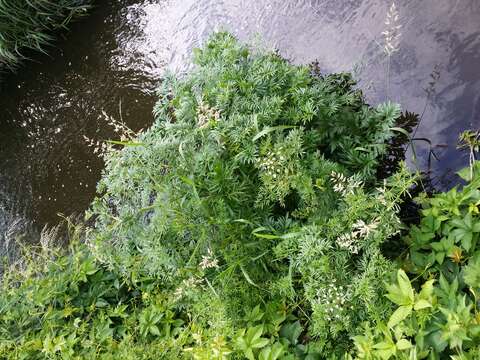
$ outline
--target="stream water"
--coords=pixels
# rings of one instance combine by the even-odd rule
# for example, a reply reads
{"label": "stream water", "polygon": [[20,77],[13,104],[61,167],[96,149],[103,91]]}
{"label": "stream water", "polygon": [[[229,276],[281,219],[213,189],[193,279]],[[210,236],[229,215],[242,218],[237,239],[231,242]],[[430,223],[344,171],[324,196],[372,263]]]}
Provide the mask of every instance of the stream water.
{"label": "stream water", "polygon": [[[73,25],[70,32],[57,42],[47,56],[36,56],[17,73],[1,78],[0,84],[0,248],[17,233],[38,230],[46,224],[55,224],[59,219],[58,214],[80,214],[87,208],[95,193],[95,185],[101,175],[102,163],[84,141],[84,136],[97,140],[113,138],[114,134],[104,114],[121,119],[134,129],[146,127],[153,121],[151,113],[155,100],[154,91],[166,69],[184,73],[189,68],[191,48],[200,46],[214,30],[229,30],[243,40],[249,40],[259,46],[278,49],[282,55],[296,63],[308,63],[317,59],[324,72],[354,70],[370,102],[374,104],[389,99],[401,103],[404,109],[424,114],[415,137],[429,139],[417,142],[418,165],[424,169],[429,167],[439,183],[447,186],[453,172],[467,164],[467,156],[456,149],[458,134],[465,129],[480,128],[480,6],[479,0],[404,0],[397,4],[402,33],[398,51],[388,60],[383,52],[386,14],[391,4],[386,0],[155,0],[101,0],[90,16]],[[438,160],[429,155],[433,150]]]}

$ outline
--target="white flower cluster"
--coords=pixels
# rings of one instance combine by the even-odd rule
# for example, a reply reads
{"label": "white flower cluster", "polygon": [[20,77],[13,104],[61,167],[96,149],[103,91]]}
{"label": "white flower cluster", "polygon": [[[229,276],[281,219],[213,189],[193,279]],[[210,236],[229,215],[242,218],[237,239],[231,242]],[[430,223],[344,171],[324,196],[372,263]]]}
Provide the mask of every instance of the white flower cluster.
{"label": "white flower cluster", "polygon": [[258,160],[259,167],[263,171],[268,175],[275,179],[283,174],[287,174],[290,172],[286,166],[287,158],[283,153],[283,147],[279,147],[277,151],[269,151],[264,158]]}
{"label": "white flower cluster", "polygon": [[219,120],[221,115],[219,110],[216,109],[200,101],[200,102],[197,108],[197,124],[200,128],[204,128],[205,127],[209,124],[210,120],[218,121]]}
{"label": "white flower cluster", "polygon": [[330,175],[330,179],[333,184],[333,190],[338,193],[345,197],[348,193],[353,194],[354,190],[362,186],[364,184],[360,181],[352,178],[348,178],[344,175],[342,173],[338,173],[333,170]]}
{"label": "white flower cluster", "polygon": [[350,233],[344,234],[338,237],[336,241],[338,246],[345,249],[349,250],[352,254],[356,254],[359,252],[360,248],[358,241],[368,236],[377,229],[380,220],[376,219],[368,225],[363,220],[359,220],[353,224],[353,228]]}
{"label": "white flower cluster", "polygon": [[178,300],[183,297],[186,292],[195,288],[203,283],[204,279],[202,278],[192,276],[192,277],[182,281],[181,285],[175,290],[174,295],[175,299]]}
{"label": "white flower cluster", "polygon": [[386,179],[384,179],[383,187],[379,187],[375,189],[378,191],[377,199],[382,205],[387,206],[387,202],[385,197],[386,191]]}
{"label": "white flower cluster", "polygon": [[352,254],[357,254],[359,251],[359,245],[357,241],[358,239],[355,233],[351,232],[352,233],[343,234],[337,238],[336,242],[339,247],[349,250]]}
{"label": "white flower cluster", "polygon": [[355,229],[354,231],[358,233],[360,237],[365,237],[367,236],[375,230],[376,230],[379,224],[379,220],[378,219],[374,219],[372,223],[368,224],[367,224],[362,220],[361,219],[354,223],[353,228]]}
{"label": "white flower cluster", "polygon": [[349,305],[352,296],[352,292],[349,287],[345,286],[337,285],[334,278],[331,283],[317,292],[317,303],[321,304],[324,310],[325,314],[325,320],[330,321],[339,320],[348,313],[347,311],[352,309],[351,305]]}
{"label": "white flower cluster", "polygon": [[210,247],[207,251],[207,255],[203,255],[202,258],[201,262],[199,263],[199,267],[203,270],[210,268],[216,268],[216,270],[219,266],[218,263],[218,259],[215,257]]}
{"label": "white flower cluster", "polygon": [[385,39],[384,52],[389,56],[398,51],[400,42],[401,35],[400,30],[402,26],[399,22],[399,14],[397,9],[395,3],[392,3],[387,13],[387,17],[385,21],[386,29],[382,33]]}

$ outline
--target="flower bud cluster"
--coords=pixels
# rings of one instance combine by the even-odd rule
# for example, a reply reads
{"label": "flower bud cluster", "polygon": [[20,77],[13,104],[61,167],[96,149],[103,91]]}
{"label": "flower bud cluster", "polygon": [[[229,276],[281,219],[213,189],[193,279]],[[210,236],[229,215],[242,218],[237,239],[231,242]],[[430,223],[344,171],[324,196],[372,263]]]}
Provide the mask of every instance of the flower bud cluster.
{"label": "flower bud cluster", "polygon": [[362,186],[364,184],[360,181],[356,180],[352,178],[348,178],[344,175],[342,173],[338,173],[334,171],[330,175],[330,179],[333,184],[333,190],[345,197],[348,193],[353,194],[354,190]]}
{"label": "flower bud cluster", "polygon": [[348,316],[348,313],[352,308],[350,304],[351,300],[352,294],[350,287],[339,285],[336,282],[334,278],[327,286],[321,289],[317,293],[317,303],[321,305],[324,310],[325,318],[326,321],[338,321],[343,317]]}
{"label": "flower bud cluster", "polygon": [[198,286],[202,284],[203,284],[204,280],[203,278],[195,277],[193,276],[189,278],[182,281],[181,285],[175,290],[174,295],[175,299],[178,300],[184,296],[189,290],[193,290],[194,289]]}
{"label": "flower bud cluster", "polygon": [[211,120],[214,120],[215,122],[219,120],[221,115],[219,110],[209,106],[208,104],[201,102],[200,102],[197,108],[197,125],[201,128],[203,128],[207,126]]}
{"label": "flower bud cluster", "polygon": [[200,269],[204,270],[210,268],[215,268],[217,269],[219,267],[218,260],[214,255],[210,247],[207,251],[207,255],[203,255],[202,258],[201,262],[199,264]]}
{"label": "flower bud cluster", "polygon": [[378,194],[376,197],[380,204],[387,206],[386,195],[386,190],[387,192],[386,185],[386,179],[384,179],[384,182],[382,187],[377,187],[376,189],[378,193]]}
{"label": "flower bud cluster", "polygon": [[367,237],[377,229],[380,222],[378,219],[374,219],[371,223],[367,224],[361,219],[355,222],[350,233],[340,235],[336,240],[338,247],[344,248],[348,250],[353,254],[357,254],[360,248],[358,241]]}
{"label": "flower bud cluster", "polygon": [[283,175],[287,175],[289,172],[287,165],[287,157],[284,153],[284,147],[280,147],[275,151],[270,151],[262,158],[258,160],[259,167],[263,171],[269,176],[275,179]]}
{"label": "flower bud cluster", "polygon": [[342,248],[346,249],[351,253],[356,255],[359,251],[360,247],[357,240],[358,240],[358,233],[354,232],[350,232],[352,233],[343,234],[338,237],[336,241],[337,245]]}

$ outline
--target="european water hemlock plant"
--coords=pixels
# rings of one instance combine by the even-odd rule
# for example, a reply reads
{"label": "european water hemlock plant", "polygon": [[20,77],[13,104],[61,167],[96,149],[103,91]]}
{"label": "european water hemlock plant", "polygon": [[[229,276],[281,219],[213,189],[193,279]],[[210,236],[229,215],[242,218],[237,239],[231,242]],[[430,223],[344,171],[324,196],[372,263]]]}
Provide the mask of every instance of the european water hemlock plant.
{"label": "european water hemlock plant", "polygon": [[[124,149],[108,156],[105,174],[97,187],[102,196],[95,200],[90,213],[96,224],[90,235],[90,243],[96,258],[130,278],[154,277],[164,289],[171,289],[176,300],[208,328],[220,334],[228,333],[224,327],[238,327],[244,310],[266,301],[281,299],[298,312],[313,317],[307,327],[319,350],[340,353],[351,346],[349,331],[368,319],[381,316],[390,308],[376,279],[393,267],[382,255],[379,245],[399,232],[398,207],[412,183],[412,176],[404,168],[390,179],[377,183],[375,173],[393,133],[391,129],[400,114],[398,105],[386,104],[373,108],[367,105],[348,74],[314,75],[309,67],[292,65],[274,53],[253,54],[230,35],[221,33],[212,38],[204,48],[195,52],[196,69],[183,80],[168,76],[159,92],[160,99],[155,108],[156,121],[152,128]],[[202,258],[215,255],[215,267],[203,268]],[[328,291],[337,291],[334,299]]]}
{"label": "european water hemlock plant", "polygon": [[[224,359],[274,360],[279,359],[449,359],[475,359],[478,354],[478,262],[476,251],[478,236],[478,171],[467,170],[469,184],[460,190],[417,201],[425,206],[419,224],[408,227],[399,216],[416,178],[401,162],[387,179],[378,177],[391,145],[407,132],[396,127],[401,114],[398,104],[368,105],[349,74],[321,74],[314,68],[293,65],[274,53],[252,51],[225,32],[214,35],[203,48],[195,51],[195,69],[182,79],[169,74],[159,90],[153,127],[137,136],[128,131],[122,139],[100,148],[107,165],[98,186],[98,195],[87,214],[89,229],[75,229],[69,252],[31,252],[33,260],[6,273],[0,295],[0,357],[11,359]],[[392,257],[388,247],[404,249]]]}

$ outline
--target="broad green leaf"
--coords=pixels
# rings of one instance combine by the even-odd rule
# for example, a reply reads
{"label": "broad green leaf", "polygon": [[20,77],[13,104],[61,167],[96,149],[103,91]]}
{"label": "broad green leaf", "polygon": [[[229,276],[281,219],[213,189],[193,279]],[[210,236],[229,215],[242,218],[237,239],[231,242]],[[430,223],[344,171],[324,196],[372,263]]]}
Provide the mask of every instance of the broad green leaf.
{"label": "broad green leaf", "polygon": [[443,243],[441,242],[433,242],[430,244],[432,248],[433,249],[438,252],[443,251],[444,249]]}
{"label": "broad green leaf", "polygon": [[413,346],[409,340],[405,339],[400,339],[396,344],[397,349],[401,351],[411,348]]}
{"label": "broad green leaf", "polygon": [[471,167],[466,167],[461,170],[457,172],[457,176],[458,174],[463,180],[467,181],[471,181],[472,179],[472,172],[470,168]]}
{"label": "broad green leaf", "polygon": [[265,338],[259,338],[252,341],[251,346],[253,348],[262,348],[268,344],[269,343],[269,339]]}
{"label": "broad green leaf", "polygon": [[421,290],[419,294],[419,298],[421,299],[430,300],[433,294],[434,288],[433,283],[434,285],[435,279],[432,279],[427,281],[422,285]]}
{"label": "broad green leaf", "polygon": [[445,257],[445,253],[443,252],[439,252],[435,254],[435,260],[441,265],[443,262]]}
{"label": "broad green leaf", "polygon": [[291,344],[296,345],[298,341],[298,339],[301,334],[303,330],[302,325],[301,327],[300,321],[297,320],[296,322],[288,324],[283,326],[280,332],[280,335],[284,338],[288,340]]}
{"label": "broad green leaf", "polygon": [[284,351],[283,346],[283,345],[277,342],[271,346],[265,348],[260,352],[259,356],[259,360],[276,360],[280,358]]}
{"label": "broad green leaf", "polygon": [[463,247],[466,251],[468,251],[470,250],[472,246],[473,234],[472,232],[468,232],[470,233],[466,233],[461,239],[461,243]]}
{"label": "broad green leaf", "polygon": [[109,306],[109,303],[105,300],[103,298],[99,298],[99,300],[98,298],[95,305],[97,308],[101,308]]}
{"label": "broad green leaf", "polygon": [[247,359],[251,360],[255,360],[255,355],[254,357],[253,350],[250,348],[249,348],[245,350],[244,353],[247,358]]}
{"label": "broad green leaf", "polygon": [[394,303],[398,305],[402,305],[406,303],[408,303],[408,299],[402,294],[399,288],[395,285],[387,285],[387,288],[388,292],[385,296]]}
{"label": "broad green leaf", "polygon": [[414,310],[419,310],[427,308],[432,307],[431,303],[426,300],[422,299],[420,299],[416,301],[414,306]]}
{"label": "broad green leaf", "polygon": [[160,332],[159,328],[155,325],[151,325],[149,329],[149,330],[151,334],[156,336],[160,336]]}
{"label": "broad green leaf", "polygon": [[395,344],[387,342],[381,342],[374,345],[374,349],[376,349],[376,354],[377,354],[382,358],[380,359],[387,360],[391,358],[396,352],[396,348]]}
{"label": "broad green leaf", "polygon": [[410,315],[412,311],[412,306],[401,306],[391,315],[387,325],[390,328],[392,328],[402,321]]}
{"label": "broad green leaf", "polygon": [[248,329],[246,337],[248,342],[251,343],[256,340],[260,338],[263,333],[263,328],[264,328],[263,324],[256,326],[249,329]]}
{"label": "broad green leaf", "polygon": [[476,233],[480,232],[480,220],[476,220],[476,221],[472,228],[472,231]]}
{"label": "broad green leaf", "polygon": [[264,312],[260,309],[260,305],[256,305],[248,315],[247,314],[246,320],[252,322],[256,322],[262,319],[264,315]]}
{"label": "broad green leaf", "polygon": [[471,287],[475,289],[480,287],[480,254],[477,253],[476,257],[469,260],[468,264],[464,267],[464,271],[463,275],[465,283]]}
{"label": "broad green leaf", "polygon": [[414,299],[414,293],[409,279],[405,272],[401,269],[397,272],[397,277],[398,283],[402,292],[402,294],[410,299],[411,303],[413,303]]}

